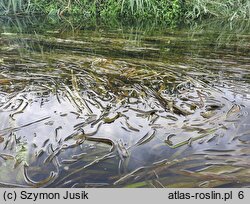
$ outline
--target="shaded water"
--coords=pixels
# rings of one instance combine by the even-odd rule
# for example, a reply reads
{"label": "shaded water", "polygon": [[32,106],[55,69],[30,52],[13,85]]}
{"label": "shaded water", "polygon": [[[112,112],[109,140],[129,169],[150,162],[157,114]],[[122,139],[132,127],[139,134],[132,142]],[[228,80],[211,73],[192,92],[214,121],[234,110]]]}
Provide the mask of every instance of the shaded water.
{"label": "shaded water", "polygon": [[26,19],[2,19],[0,30],[0,182],[0,186],[67,187],[247,187],[250,183],[250,129],[249,125],[250,89],[250,55],[250,36],[246,28],[236,31],[225,28],[219,31],[211,26],[192,29],[188,28],[154,30],[154,28],[126,27],[111,28],[103,27],[92,27],[88,29],[81,26],[76,27],[70,23],[66,25],[34,22]]}

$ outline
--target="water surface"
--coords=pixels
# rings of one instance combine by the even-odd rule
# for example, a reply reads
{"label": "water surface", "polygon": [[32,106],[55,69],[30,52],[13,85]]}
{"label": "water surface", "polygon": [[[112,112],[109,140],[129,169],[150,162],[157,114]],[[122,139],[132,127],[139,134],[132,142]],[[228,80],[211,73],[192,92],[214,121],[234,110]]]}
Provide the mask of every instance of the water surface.
{"label": "water surface", "polygon": [[47,21],[33,21],[29,19],[1,19],[0,36],[0,186],[63,187],[248,187],[250,182],[250,129],[249,125],[250,85],[250,36],[246,25],[239,30],[225,26],[218,30],[218,26],[207,26],[192,28],[162,28],[130,26],[118,27],[94,26],[90,27],[78,26],[70,22],[58,24]]}

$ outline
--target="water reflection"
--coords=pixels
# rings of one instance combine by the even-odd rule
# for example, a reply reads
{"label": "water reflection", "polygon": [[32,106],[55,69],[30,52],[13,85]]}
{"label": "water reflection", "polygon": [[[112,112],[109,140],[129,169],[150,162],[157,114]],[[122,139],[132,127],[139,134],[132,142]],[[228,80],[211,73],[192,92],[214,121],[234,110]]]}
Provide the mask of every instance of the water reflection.
{"label": "water reflection", "polygon": [[[0,85],[0,161],[1,169],[0,180],[1,186],[72,187],[191,187],[249,186],[249,178],[249,64],[248,47],[236,42],[235,46],[227,45],[219,47],[213,43],[218,37],[217,30],[190,36],[191,31],[186,29],[166,30],[153,32],[141,29],[137,32],[130,28],[109,29],[105,28],[77,30],[67,32],[49,26],[43,29],[34,25],[29,29],[20,31],[5,22],[6,27],[1,30]],[[239,42],[250,37],[245,34],[238,38]],[[219,38],[226,37],[232,33],[223,35],[219,34]]]}

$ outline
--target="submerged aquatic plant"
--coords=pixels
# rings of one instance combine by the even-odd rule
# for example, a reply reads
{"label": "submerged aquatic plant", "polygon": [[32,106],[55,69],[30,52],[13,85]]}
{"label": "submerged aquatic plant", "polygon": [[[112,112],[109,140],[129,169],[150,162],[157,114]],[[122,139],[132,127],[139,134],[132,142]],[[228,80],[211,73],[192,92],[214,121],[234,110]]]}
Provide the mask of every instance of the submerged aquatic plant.
{"label": "submerged aquatic plant", "polygon": [[[139,30],[133,30],[129,33],[111,30],[101,32],[85,30],[79,36],[58,30],[57,26],[51,26],[53,30],[41,31],[37,28],[34,36],[30,30],[25,33],[12,35],[7,33],[1,36],[3,47],[8,48],[13,44],[23,49],[0,49],[2,61],[0,67],[4,70],[0,74],[0,83],[12,82],[12,86],[0,86],[0,109],[1,125],[0,136],[1,158],[16,162],[16,169],[24,167],[24,176],[27,184],[34,187],[42,187],[47,186],[58,187],[109,186],[124,186],[134,183],[130,187],[149,186],[153,187],[174,186],[185,187],[196,186],[217,186],[225,183],[236,182],[232,176],[236,176],[243,181],[242,186],[246,184],[244,176],[249,167],[248,130],[239,133],[240,128],[249,129],[247,125],[249,120],[244,113],[249,102],[241,92],[240,95],[245,101],[233,96],[234,91],[227,87],[231,83],[239,90],[246,86],[245,80],[237,85],[236,78],[248,76],[249,72],[244,69],[244,58],[248,63],[248,57],[242,54],[242,61],[230,71],[219,72],[221,67],[230,65],[235,56],[230,53],[230,63],[224,59],[222,66],[210,59],[220,58],[220,53],[214,51],[210,44],[213,39],[204,42],[202,37],[188,38],[188,34],[181,32],[166,34],[166,28],[163,36],[147,34]],[[214,56],[207,55],[199,50],[201,42]],[[207,162],[222,162],[221,166],[214,163],[207,169],[203,169]],[[202,64],[209,57],[209,70]],[[8,139],[12,139],[7,150],[5,147]],[[2,166],[1,171],[7,171],[11,168]],[[187,55],[187,50],[192,50],[192,56]],[[232,161],[236,168],[231,165],[232,158],[239,161]],[[248,86],[244,93],[249,94]],[[238,174],[241,167],[244,172]],[[226,179],[226,173],[232,174]],[[13,132],[16,136],[8,137]],[[15,138],[20,143],[13,143]],[[0,182],[7,180],[0,178]],[[212,179],[220,183],[213,183]],[[229,161],[226,165],[225,158]],[[188,41],[184,43],[183,38]]]}

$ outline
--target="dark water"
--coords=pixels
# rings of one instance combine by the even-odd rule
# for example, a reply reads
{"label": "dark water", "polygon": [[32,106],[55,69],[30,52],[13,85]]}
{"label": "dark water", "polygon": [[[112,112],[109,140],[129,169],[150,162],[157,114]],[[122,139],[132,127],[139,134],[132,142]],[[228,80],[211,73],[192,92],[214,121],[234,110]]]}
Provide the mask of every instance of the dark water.
{"label": "dark water", "polygon": [[44,20],[34,22],[29,19],[1,19],[0,36],[0,186],[69,187],[246,187],[250,185],[250,90],[250,43],[249,26],[243,24],[236,28],[226,24],[210,24],[189,28],[177,28],[173,29],[152,27],[128,26],[107,27],[101,26],[83,27],[68,21],[59,23]]}

